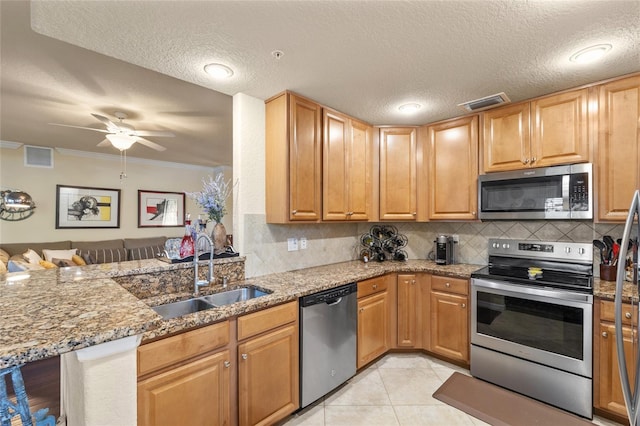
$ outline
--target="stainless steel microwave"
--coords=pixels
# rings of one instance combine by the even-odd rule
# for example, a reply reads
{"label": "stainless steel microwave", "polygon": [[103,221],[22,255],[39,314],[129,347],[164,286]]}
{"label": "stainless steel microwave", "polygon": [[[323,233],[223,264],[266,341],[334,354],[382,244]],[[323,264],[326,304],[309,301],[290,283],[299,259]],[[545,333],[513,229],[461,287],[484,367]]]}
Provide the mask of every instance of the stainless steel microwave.
{"label": "stainless steel microwave", "polygon": [[517,171],[492,173],[478,176],[478,195],[479,219],[593,219],[593,196],[592,163],[529,169]]}

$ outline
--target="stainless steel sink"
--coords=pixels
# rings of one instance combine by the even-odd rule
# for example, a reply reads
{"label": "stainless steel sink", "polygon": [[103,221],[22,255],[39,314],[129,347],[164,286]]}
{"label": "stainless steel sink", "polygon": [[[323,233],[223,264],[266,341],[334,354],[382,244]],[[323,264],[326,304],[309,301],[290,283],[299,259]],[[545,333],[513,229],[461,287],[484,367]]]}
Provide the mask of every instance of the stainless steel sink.
{"label": "stainless steel sink", "polygon": [[270,294],[272,292],[266,292],[254,287],[245,287],[221,292],[207,296],[203,296],[186,300],[155,306],[151,308],[165,319],[170,319],[205,310],[252,299]]}
{"label": "stainless steel sink", "polygon": [[252,299],[270,294],[270,292],[263,291],[254,287],[247,287],[245,288],[239,288],[201,297],[202,299],[211,304],[218,307]]}
{"label": "stainless steel sink", "polygon": [[152,307],[153,310],[165,319],[169,319],[178,317],[192,313],[213,308],[214,306],[201,298],[196,298]]}

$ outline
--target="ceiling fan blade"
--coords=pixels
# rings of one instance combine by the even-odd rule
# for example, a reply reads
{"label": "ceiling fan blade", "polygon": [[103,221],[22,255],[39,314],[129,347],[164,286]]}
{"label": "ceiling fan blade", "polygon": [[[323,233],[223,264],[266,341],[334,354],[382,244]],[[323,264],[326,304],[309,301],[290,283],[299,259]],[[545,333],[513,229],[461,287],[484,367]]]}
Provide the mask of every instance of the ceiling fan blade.
{"label": "ceiling fan blade", "polygon": [[175,134],[171,132],[167,131],[153,131],[137,130],[132,133],[136,136],[142,136],[163,137],[175,137]]}
{"label": "ceiling fan blade", "polygon": [[119,130],[119,129],[118,125],[107,118],[98,114],[92,113],[91,115],[106,125],[108,130],[111,132]]}
{"label": "ceiling fan blade", "polygon": [[111,146],[111,142],[107,139],[106,138],[98,144],[96,145],[99,147]]}
{"label": "ceiling fan blade", "polygon": [[94,128],[86,127],[71,125],[62,124],[54,123],[48,123],[49,125],[53,125],[57,126],[66,127],[76,128],[90,130],[105,133],[112,133],[108,131],[103,129],[98,129]]}
{"label": "ceiling fan blade", "polygon": [[140,143],[150,148],[154,149],[158,151],[164,151],[167,149],[166,148],[156,143],[140,137],[136,137],[136,142]]}

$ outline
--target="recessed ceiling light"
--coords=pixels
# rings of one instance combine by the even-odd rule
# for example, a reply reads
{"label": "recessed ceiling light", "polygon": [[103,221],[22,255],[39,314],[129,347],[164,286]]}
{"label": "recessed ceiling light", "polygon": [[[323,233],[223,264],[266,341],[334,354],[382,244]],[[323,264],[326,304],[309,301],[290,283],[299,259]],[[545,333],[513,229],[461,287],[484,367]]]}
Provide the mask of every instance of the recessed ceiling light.
{"label": "recessed ceiling light", "polygon": [[421,107],[421,105],[417,103],[409,103],[399,106],[398,108],[401,112],[409,114],[417,112]]}
{"label": "recessed ceiling light", "polygon": [[231,77],[234,73],[232,69],[222,64],[214,63],[210,63],[212,64],[207,64],[204,68],[205,72],[214,77],[220,79],[227,78]]}
{"label": "recessed ceiling light", "polygon": [[589,63],[594,61],[600,58],[610,50],[611,50],[612,46],[611,44],[600,44],[591,46],[581,50],[575,53],[570,57],[570,61],[580,63]]}

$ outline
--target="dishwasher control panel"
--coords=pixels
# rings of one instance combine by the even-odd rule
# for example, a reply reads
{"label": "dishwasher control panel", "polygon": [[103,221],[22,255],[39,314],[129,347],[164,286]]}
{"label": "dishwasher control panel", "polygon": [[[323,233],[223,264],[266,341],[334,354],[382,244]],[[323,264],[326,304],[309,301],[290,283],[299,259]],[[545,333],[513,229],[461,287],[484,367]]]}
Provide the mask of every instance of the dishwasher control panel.
{"label": "dishwasher control panel", "polygon": [[357,292],[357,283],[354,282],[346,285],[305,296],[300,299],[300,303],[302,307],[308,306],[321,303],[333,302],[335,300],[353,293]]}

